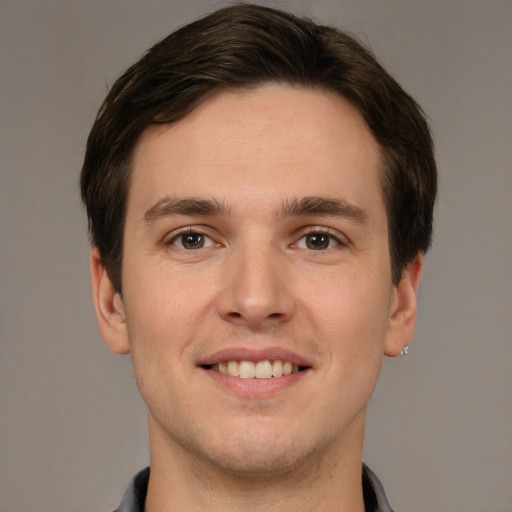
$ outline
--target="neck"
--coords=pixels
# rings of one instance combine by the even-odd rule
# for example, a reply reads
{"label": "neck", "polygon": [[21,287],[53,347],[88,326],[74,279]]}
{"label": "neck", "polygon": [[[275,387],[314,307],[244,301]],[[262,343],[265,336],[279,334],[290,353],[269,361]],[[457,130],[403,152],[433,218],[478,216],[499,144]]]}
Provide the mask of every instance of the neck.
{"label": "neck", "polygon": [[249,510],[256,512],[304,512],[321,510],[325,512],[364,512],[361,472],[362,468],[362,450],[364,426],[364,413],[341,441],[333,442],[291,467],[273,472],[241,474],[231,472],[193,454],[168,438],[150,416],[151,472],[144,512],[170,512],[176,510],[222,512]]}

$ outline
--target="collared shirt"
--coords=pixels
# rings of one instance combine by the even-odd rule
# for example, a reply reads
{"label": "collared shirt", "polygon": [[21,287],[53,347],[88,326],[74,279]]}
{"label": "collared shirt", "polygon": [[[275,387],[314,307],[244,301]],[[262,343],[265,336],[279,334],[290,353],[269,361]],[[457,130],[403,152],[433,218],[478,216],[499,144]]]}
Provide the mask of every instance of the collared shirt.
{"label": "collared shirt", "polygon": [[[388,502],[382,485],[376,475],[363,463],[362,479],[364,500],[365,506],[365,512],[393,512]],[[147,467],[136,475],[132,480],[124,494],[121,504],[114,512],[143,512],[146,497],[149,478],[150,468]]]}

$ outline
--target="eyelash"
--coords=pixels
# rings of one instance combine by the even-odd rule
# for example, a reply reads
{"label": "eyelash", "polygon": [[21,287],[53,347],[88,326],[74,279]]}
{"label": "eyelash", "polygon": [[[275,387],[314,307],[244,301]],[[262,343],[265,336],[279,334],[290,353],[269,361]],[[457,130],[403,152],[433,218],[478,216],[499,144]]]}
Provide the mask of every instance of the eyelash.
{"label": "eyelash", "polygon": [[[329,241],[329,246],[322,250],[332,249],[339,246],[342,247],[348,247],[349,242],[341,236],[339,232],[334,232],[331,229],[323,227],[309,227],[306,231],[302,233],[300,238],[291,247],[298,247],[299,242],[305,239],[309,236],[316,235],[328,237]],[[335,246],[331,246],[331,241],[335,242]],[[315,251],[315,249],[307,248],[312,251]],[[320,251],[317,248],[316,251]]]}
{"label": "eyelash", "polygon": [[[303,249],[317,252],[321,252],[328,249],[332,249],[339,246],[342,247],[348,247],[350,243],[337,232],[333,233],[331,229],[323,227],[309,227],[301,235],[291,246],[293,248]],[[187,252],[215,246],[220,248],[221,244],[217,243],[199,227],[187,227],[172,235],[170,238],[164,241],[164,245],[170,247],[171,245]],[[299,247],[299,243],[308,237],[313,235],[324,236],[328,238],[328,245],[325,249],[306,247]],[[207,241],[207,246],[202,245],[196,248],[189,248],[177,246],[176,242],[188,235],[198,235]],[[333,240],[335,243],[334,247],[332,244]]]}
{"label": "eyelash", "polygon": [[[221,244],[216,243],[211,237],[204,233],[204,231],[199,228],[191,227],[187,227],[172,235],[169,239],[164,241],[164,245],[168,247],[173,246],[185,251],[192,251],[195,249],[188,249],[184,247],[180,247],[175,245],[177,241],[188,235],[197,235],[206,239],[211,242],[207,247],[210,247],[215,245],[218,246]],[[194,250],[200,249],[205,247],[202,246]]]}

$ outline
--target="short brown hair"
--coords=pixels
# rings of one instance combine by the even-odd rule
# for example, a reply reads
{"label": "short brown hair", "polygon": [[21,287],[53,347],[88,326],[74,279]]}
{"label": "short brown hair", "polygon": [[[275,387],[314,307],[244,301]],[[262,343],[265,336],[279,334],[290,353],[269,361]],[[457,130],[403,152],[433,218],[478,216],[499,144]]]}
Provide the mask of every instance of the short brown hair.
{"label": "short brown hair", "polygon": [[332,27],[319,25],[310,20],[267,7],[243,3],[220,9],[174,32],[154,46],[116,81],[103,102],[89,136],[81,177],[81,194],[87,210],[92,244],[97,247],[114,287],[120,292],[124,224],[133,150],[141,134],[149,125],[175,122],[183,118],[208,97],[217,91],[253,88],[271,82],[288,84],[337,92],[358,108],[381,148],[384,166],[382,184],[389,225],[389,241],[393,282],[397,284],[406,265],[430,246],[437,178],[431,134],[422,109],[378,63],[372,53],[348,35]]}

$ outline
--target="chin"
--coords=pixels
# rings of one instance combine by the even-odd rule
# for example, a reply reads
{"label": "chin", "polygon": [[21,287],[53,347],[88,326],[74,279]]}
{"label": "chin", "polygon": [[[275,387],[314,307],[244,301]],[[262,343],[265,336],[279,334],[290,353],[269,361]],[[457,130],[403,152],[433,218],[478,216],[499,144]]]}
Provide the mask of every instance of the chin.
{"label": "chin", "polygon": [[255,429],[248,428],[242,431],[232,432],[201,446],[196,453],[215,467],[238,477],[251,479],[283,476],[303,465],[329,443],[311,443],[311,436],[303,435],[296,431],[293,437],[288,430],[271,430],[263,428]]}
{"label": "chin", "polygon": [[291,446],[286,446],[276,440],[269,441],[269,440],[254,439],[253,435],[249,440],[244,435],[238,438],[231,439],[223,457],[219,462],[223,465],[226,470],[249,476],[254,476],[272,474],[286,472],[296,466],[303,454],[299,453]]}

